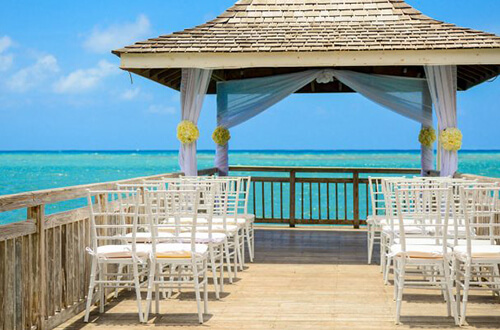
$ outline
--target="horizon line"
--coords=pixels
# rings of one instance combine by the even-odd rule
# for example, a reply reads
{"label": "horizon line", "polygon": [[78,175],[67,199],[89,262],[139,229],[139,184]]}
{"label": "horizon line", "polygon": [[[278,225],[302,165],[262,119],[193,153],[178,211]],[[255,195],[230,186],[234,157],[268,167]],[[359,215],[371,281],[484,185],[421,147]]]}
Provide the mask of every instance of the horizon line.
{"label": "horizon line", "polygon": [[[228,152],[303,152],[420,152],[420,149],[334,149],[336,150],[328,149],[233,149]],[[54,153],[61,152],[178,152],[178,149],[18,149],[16,150],[0,150],[0,153],[45,152],[49,152]],[[463,149],[459,152],[500,152],[500,149]],[[215,149],[198,149],[197,152],[215,152]]]}

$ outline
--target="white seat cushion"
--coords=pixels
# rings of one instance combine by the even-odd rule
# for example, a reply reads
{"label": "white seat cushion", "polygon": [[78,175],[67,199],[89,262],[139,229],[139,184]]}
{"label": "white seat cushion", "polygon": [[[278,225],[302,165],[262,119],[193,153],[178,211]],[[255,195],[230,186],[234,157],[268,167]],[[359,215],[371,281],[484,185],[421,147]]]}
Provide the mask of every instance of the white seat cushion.
{"label": "white seat cushion", "polygon": [[[136,242],[146,243],[151,242],[151,233],[145,232],[139,232],[137,233],[136,234]],[[164,238],[166,239],[174,237],[173,233],[167,232],[159,232],[157,238]],[[132,239],[133,234],[131,233],[130,233],[125,236],[129,238]]]}
{"label": "white seat cushion", "polygon": [[[410,234],[423,234],[426,232],[425,231],[422,227],[414,226],[406,226],[405,224],[404,231],[405,233]],[[391,226],[383,226],[382,230],[385,232],[389,233],[393,231],[393,228],[392,230]],[[400,232],[400,228],[399,225],[395,224],[394,226],[394,231],[395,233],[399,233]]]}
{"label": "white seat cushion", "polygon": [[[496,259],[500,259],[500,245],[471,245],[471,257],[473,258]],[[457,246],[453,249],[455,254],[460,257],[467,257],[467,246]]]}
{"label": "white seat cushion", "polygon": [[[246,224],[247,220],[244,218],[237,217],[236,223],[234,217],[227,217],[226,219],[226,223],[229,224],[233,225],[237,223],[238,225],[242,225]],[[212,223],[215,224],[220,224],[224,222],[223,217],[215,216],[212,219]],[[208,219],[202,216],[201,216],[197,218],[197,224],[206,224],[208,223]],[[181,223],[184,224],[192,223],[193,219],[189,217],[183,217],[185,218],[180,218]],[[168,219],[173,223],[174,223],[174,219],[172,218],[173,219]]]}
{"label": "white seat cushion", "polygon": [[[475,246],[483,246],[492,245],[490,241],[488,240],[471,240],[472,245]],[[467,240],[465,239],[458,239],[457,242],[458,243],[457,246],[466,246],[467,244]],[[454,245],[455,243],[453,239],[449,239],[451,240],[448,240],[450,245]]]}
{"label": "white seat cushion", "polygon": [[[212,227],[212,232],[217,232],[233,234],[237,232],[239,228],[235,225],[230,225],[228,223],[226,227],[228,231],[224,230],[224,226],[221,224],[213,224]],[[205,227],[199,226],[195,229],[199,232],[208,232],[208,227]]]}
{"label": "white seat cushion", "polygon": [[[397,256],[402,257],[406,256],[410,258],[427,259],[439,259],[443,257],[443,247],[440,245],[420,245],[406,244],[406,252],[402,252],[402,246],[399,244],[395,244],[391,246],[390,252],[391,256]],[[447,253],[451,253],[451,248],[447,248]]]}
{"label": "white seat cushion", "polygon": [[[119,259],[130,258],[132,257],[132,245],[105,245],[103,246],[99,246],[95,252],[98,257],[103,258],[111,259],[115,258]],[[142,258],[148,256],[151,250],[151,246],[147,244],[136,244],[136,255]]]}
{"label": "white seat cushion", "polygon": [[[212,220],[214,224],[215,223],[223,223],[223,217],[214,216]],[[239,224],[246,224],[247,220],[245,218],[241,218],[239,217],[236,220],[238,225]],[[234,217],[227,217],[226,219],[226,223],[229,224],[234,224],[235,222],[235,221]]]}
{"label": "white seat cushion", "polygon": [[[440,241],[436,242],[436,239],[434,238],[430,238],[420,237],[418,238],[406,237],[406,244],[409,245],[440,245]],[[400,244],[400,240],[399,238],[395,238],[394,241],[395,244]]]}
{"label": "white seat cushion", "polygon": [[379,216],[369,215],[367,218],[366,222],[371,224],[380,225],[387,225],[388,223],[386,219]]}
{"label": "white seat cushion", "polygon": [[[165,259],[171,258],[178,259],[187,258],[191,258],[192,254],[191,248],[191,244],[175,243],[163,243],[156,245],[156,258]],[[208,246],[204,244],[195,244],[195,253],[199,255],[203,255],[207,252]]]}
{"label": "white seat cushion", "polygon": [[[212,237],[210,240],[208,232],[197,232],[195,238],[196,242],[201,243],[209,243],[211,242],[215,243],[219,243],[223,242],[226,238],[227,236],[223,233],[218,232],[214,232],[212,233]],[[191,233],[181,233],[178,237],[184,239],[188,240],[191,240]]]}
{"label": "white seat cushion", "polygon": [[239,214],[238,216],[243,218],[249,221],[253,222],[255,219],[255,215],[253,214],[246,213],[244,214]]}

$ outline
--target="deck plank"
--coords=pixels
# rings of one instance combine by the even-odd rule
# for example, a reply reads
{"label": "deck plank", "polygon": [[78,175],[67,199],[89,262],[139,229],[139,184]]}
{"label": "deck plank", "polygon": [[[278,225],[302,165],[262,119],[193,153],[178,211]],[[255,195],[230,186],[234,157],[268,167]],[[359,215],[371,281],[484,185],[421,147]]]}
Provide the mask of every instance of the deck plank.
{"label": "deck plank", "polygon": [[[305,230],[296,228],[290,230],[280,229],[262,229],[256,231],[256,259],[245,271],[239,274],[239,279],[232,285],[225,285],[226,292],[218,302],[210,295],[210,314],[201,328],[197,323],[195,295],[187,291],[177,295],[172,299],[161,303],[162,314],[152,316],[147,325],[139,325],[134,296],[128,293],[109,304],[104,314],[99,315],[95,308],[91,315],[91,324],[82,323],[82,313],[62,325],[57,329],[115,329],[124,330],[141,328],[196,329],[204,328],[217,329],[406,329],[414,328],[427,329],[459,328],[454,326],[452,319],[446,317],[446,306],[437,291],[408,291],[402,309],[402,326],[394,326],[393,286],[384,286],[378,265],[366,265],[366,233],[361,230]],[[469,325],[465,329],[487,328],[500,330],[500,300],[489,295],[475,293],[470,302],[468,317]]]}

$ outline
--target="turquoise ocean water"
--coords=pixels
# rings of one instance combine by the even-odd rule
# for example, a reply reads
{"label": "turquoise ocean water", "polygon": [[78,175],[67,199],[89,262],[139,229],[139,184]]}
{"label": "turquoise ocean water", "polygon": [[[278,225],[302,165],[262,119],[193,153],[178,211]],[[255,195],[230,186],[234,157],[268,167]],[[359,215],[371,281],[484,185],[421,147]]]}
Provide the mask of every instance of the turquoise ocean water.
{"label": "turquoise ocean water", "polygon": [[[63,151],[61,152],[0,152],[0,195],[11,194],[36,190],[98,182],[102,182],[178,171],[177,151]],[[322,166],[345,167],[391,167],[398,168],[419,167],[419,151],[232,151],[230,155],[230,165],[284,166]],[[487,176],[500,177],[500,151],[461,151],[459,171],[463,173],[470,173]],[[86,204],[84,200],[77,200],[49,205],[46,212],[51,213]],[[201,151],[198,156],[199,168],[213,167],[214,151]],[[0,214],[0,223],[23,220],[25,210]]]}

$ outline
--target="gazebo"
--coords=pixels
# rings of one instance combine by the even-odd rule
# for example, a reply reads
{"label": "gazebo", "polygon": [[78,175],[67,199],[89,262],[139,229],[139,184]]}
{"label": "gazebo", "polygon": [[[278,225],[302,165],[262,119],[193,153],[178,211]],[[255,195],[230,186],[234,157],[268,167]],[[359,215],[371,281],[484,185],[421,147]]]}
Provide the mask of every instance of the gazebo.
{"label": "gazebo", "polygon": [[[438,169],[442,176],[454,175],[458,167],[458,151],[461,145],[461,133],[457,128],[456,91],[465,91],[500,74],[500,37],[493,34],[462,27],[432,19],[400,0],[240,0],[215,19],[190,29],[150,39],[113,51],[121,60],[121,68],[177,90],[181,91],[182,123],[177,130],[181,143],[179,164],[186,175],[197,175],[196,153],[197,123],[205,94],[217,94],[218,129],[214,132],[217,148],[216,165],[222,174],[228,171],[228,129],[255,116],[292,93],[334,93],[357,92],[387,108],[422,124],[419,139],[422,145],[422,169],[424,176],[434,169],[433,144],[438,136]],[[438,131],[433,130],[433,113],[437,115]]]}

